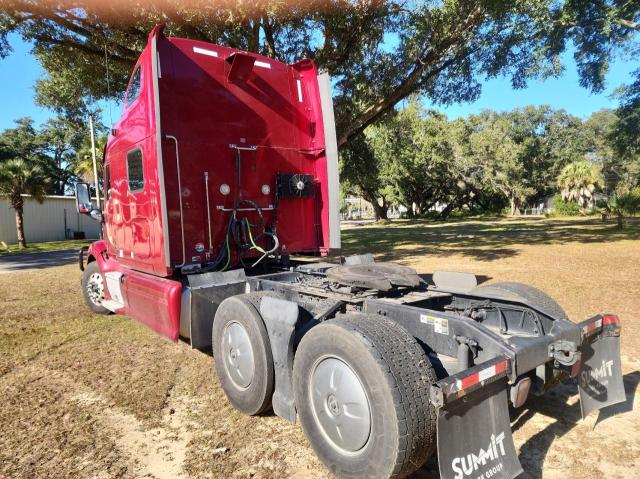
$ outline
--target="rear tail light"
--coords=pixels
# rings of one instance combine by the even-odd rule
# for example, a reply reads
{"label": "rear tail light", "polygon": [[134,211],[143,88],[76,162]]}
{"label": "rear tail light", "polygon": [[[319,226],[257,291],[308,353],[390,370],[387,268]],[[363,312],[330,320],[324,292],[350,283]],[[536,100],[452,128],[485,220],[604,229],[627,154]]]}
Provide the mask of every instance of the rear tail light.
{"label": "rear tail light", "polygon": [[617,315],[604,315],[602,318],[602,324],[603,326],[608,325],[615,325],[619,326],[620,325],[620,321]]}

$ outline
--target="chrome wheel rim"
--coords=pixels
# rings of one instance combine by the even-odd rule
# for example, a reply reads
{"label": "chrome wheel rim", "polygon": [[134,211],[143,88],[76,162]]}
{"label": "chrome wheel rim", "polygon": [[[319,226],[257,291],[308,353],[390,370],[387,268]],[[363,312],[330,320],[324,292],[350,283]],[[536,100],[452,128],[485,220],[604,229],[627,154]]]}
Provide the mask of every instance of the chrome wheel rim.
{"label": "chrome wheel rim", "polygon": [[237,388],[242,389],[248,388],[252,381],[255,370],[254,357],[249,336],[245,328],[239,323],[234,321],[226,325],[223,334],[223,358],[226,371],[231,380]]}
{"label": "chrome wheel rim", "polygon": [[366,392],[358,376],[347,363],[336,357],[323,357],[318,360],[312,370],[309,384],[312,409],[313,416],[319,428],[332,447],[344,454],[353,454],[363,449],[369,441],[371,430],[371,411]]}
{"label": "chrome wheel rim", "polygon": [[103,279],[101,274],[96,272],[91,274],[88,279],[86,288],[88,296],[92,303],[98,306],[100,306],[104,299],[104,284]]}

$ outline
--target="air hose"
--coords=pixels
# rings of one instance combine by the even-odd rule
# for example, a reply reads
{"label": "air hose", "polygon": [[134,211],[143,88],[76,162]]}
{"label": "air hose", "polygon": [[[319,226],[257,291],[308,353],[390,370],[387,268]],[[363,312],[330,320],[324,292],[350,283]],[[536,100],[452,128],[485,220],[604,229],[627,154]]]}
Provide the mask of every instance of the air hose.
{"label": "air hose", "polygon": [[225,264],[221,270],[219,271],[225,271],[228,267],[230,263],[231,253],[230,255],[229,237],[228,232],[225,241],[225,247],[224,249],[226,252],[227,259]]}
{"label": "air hose", "polygon": [[254,240],[251,232],[251,228],[247,218],[245,216],[244,220],[245,220],[250,241],[252,246],[251,249],[255,249],[263,255],[251,266],[254,267],[270,254],[275,253],[278,249],[279,245],[279,241],[276,235],[272,233],[265,231],[261,234],[265,235],[270,236],[274,242],[274,246],[270,250],[266,251],[261,247],[256,244]]}
{"label": "air hose", "polygon": [[[252,232],[252,227],[262,225],[252,225],[246,217],[238,219],[234,213],[229,220],[225,237],[225,242],[216,259],[210,267],[214,269],[224,261],[225,263],[219,271],[226,271],[230,264],[231,260],[231,252],[230,239],[232,236],[238,247],[245,249],[254,249],[263,255],[250,266],[255,267],[265,259],[268,255],[276,253],[279,247],[279,241],[276,235],[268,231],[264,231],[257,237],[265,236],[269,236],[272,240],[274,244],[271,249],[266,250],[257,244]],[[242,241],[241,224],[246,228],[246,232],[249,242],[247,248]],[[262,216],[260,213],[261,222],[263,225]]]}

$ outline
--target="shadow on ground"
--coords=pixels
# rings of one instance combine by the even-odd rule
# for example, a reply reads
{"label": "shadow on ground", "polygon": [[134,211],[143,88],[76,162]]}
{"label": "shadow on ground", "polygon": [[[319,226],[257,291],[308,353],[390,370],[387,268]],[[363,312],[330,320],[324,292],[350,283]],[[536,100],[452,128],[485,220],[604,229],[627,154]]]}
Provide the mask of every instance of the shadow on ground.
{"label": "shadow on ground", "polygon": [[380,224],[355,228],[347,228],[342,231],[342,251],[348,255],[365,251],[378,254],[380,260],[402,260],[407,258],[430,254],[443,256],[460,255],[483,261],[493,261],[518,255],[518,247],[526,245],[541,245],[564,244],[573,242],[584,243],[593,243],[640,239],[640,223],[634,219],[625,229],[618,229],[613,222],[602,222],[596,218],[560,220],[543,218],[520,220],[519,219],[498,221],[494,218],[486,219],[455,221],[440,223],[421,221],[399,221],[384,225]]}
{"label": "shadow on ground", "polygon": [[[554,441],[568,433],[582,421],[580,405],[579,401],[568,404],[569,399],[575,397],[578,393],[577,385],[573,383],[561,385],[549,394],[530,400],[522,411],[513,411],[512,418],[512,429],[514,433],[537,413],[553,418],[555,421],[529,438],[520,448],[520,460],[526,473],[520,477],[525,478],[539,479],[543,477],[543,466],[546,456]],[[640,381],[640,372],[634,371],[623,376],[626,398],[626,402],[610,406],[599,411],[595,427],[604,420],[617,414],[632,411],[636,390]]]}
{"label": "shadow on ground", "polygon": [[46,268],[71,264],[78,261],[78,250],[68,250],[48,252],[39,252],[20,254],[4,255],[0,256],[0,274],[5,273]]}

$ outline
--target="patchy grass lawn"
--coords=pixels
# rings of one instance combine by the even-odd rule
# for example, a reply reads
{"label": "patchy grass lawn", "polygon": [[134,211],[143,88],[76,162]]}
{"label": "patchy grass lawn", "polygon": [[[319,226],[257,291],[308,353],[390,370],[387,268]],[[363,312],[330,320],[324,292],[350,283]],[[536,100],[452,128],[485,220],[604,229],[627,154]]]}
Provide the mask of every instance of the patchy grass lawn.
{"label": "patchy grass lawn", "polygon": [[[312,452],[299,427],[273,416],[245,417],[231,409],[216,379],[210,356],[167,341],[125,317],[92,315],[84,306],[80,293],[77,265],[0,275],[0,478],[90,477],[95,478],[329,478]],[[640,225],[636,223],[622,231],[594,219],[467,220],[449,223],[404,222],[348,228],[343,231],[344,253],[373,251],[379,260],[394,260],[414,267],[422,274],[438,269],[474,272],[487,281],[513,280],[530,283],[552,294],[576,322],[603,310],[618,313],[623,321],[623,368],[629,401],[602,414],[599,422],[594,415],[581,422],[575,385],[568,384],[543,397],[531,400],[513,416],[514,436],[523,467],[533,479],[640,477],[640,412],[632,410],[634,394],[640,378]],[[437,465],[432,459],[414,478],[437,478]]]}
{"label": "patchy grass lawn", "polygon": [[78,249],[83,246],[89,245],[94,240],[67,240],[63,241],[44,242],[36,243],[27,243],[27,247],[23,249],[19,249],[18,244],[14,244],[6,245],[0,242],[0,256],[5,255],[30,253],[35,252],[45,252],[58,251],[70,249]]}

